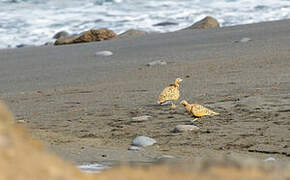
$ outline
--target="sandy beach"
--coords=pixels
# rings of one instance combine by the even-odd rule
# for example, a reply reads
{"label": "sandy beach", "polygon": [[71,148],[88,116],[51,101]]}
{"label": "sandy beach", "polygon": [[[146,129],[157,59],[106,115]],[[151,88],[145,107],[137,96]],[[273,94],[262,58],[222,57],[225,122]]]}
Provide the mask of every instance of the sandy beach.
{"label": "sandy beach", "polygon": [[[16,49],[0,49],[0,97],[10,108],[14,114],[18,123],[28,127],[34,137],[44,142],[49,150],[77,164],[88,163],[152,162],[157,160],[163,155],[170,155],[182,160],[190,160],[214,157],[253,158],[264,160],[269,157],[285,162],[290,162],[290,20],[279,21],[203,30],[185,30],[161,34],[151,34],[140,37],[81,44],[58,46],[28,47]],[[178,77],[185,79],[180,86],[181,96],[177,104],[184,99],[191,103],[199,103],[221,114],[217,116],[205,117],[193,122],[181,104],[174,110],[170,110],[169,106],[156,106],[157,98],[163,88],[172,83]],[[136,152],[127,150],[135,137],[142,135],[156,139],[157,143]],[[200,130],[195,132],[173,133],[175,125],[190,124],[198,126]],[[97,51],[112,51],[113,55],[108,57],[94,56]],[[146,66],[146,64],[158,60],[165,60],[167,65]],[[145,115],[153,116],[149,120],[135,121],[131,118]],[[240,41],[244,38],[249,38],[246,42]]]}

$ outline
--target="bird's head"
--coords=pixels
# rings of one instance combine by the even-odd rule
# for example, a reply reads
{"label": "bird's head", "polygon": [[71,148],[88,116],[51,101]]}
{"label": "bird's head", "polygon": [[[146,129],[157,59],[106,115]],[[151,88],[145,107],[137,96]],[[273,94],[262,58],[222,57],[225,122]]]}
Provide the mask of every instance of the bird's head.
{"label": "bird's head", "polygon": [[185,106],[189,103],[185,100],[183,100],[179,103]]}
{"label": "bird's head", "polygon": [[175,85],[178,86],[179,86],[179,84],[184,80],[180,78],[177,78],[175,81]]}

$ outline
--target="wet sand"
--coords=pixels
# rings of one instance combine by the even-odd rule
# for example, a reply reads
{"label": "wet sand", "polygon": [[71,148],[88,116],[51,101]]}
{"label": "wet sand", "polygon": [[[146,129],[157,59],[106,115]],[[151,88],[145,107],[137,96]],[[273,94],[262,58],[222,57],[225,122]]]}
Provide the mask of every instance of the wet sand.
{"label": "wet sand", "polygon": [[[29,128],[34,137],[43,141],[48,149],[77,164],[88,162],[108,163],[123,162],[152,162],[162,155],[170,155],[182,160],[216,157],[253,158],[262,159],[273,157],[280,161],[290,161],[290,20],[279,21],[206,30],[184,31],[162,34],[154,34],[141,37],[92,43],[52,47],[29,47],[17,49],[0,50],[0,97],[10,107],[18,122]],[[219,113],[219,116],[205,117],[193,122],[180,104],[176,110],[170,110],[168,106],[156,106],[156,99],[164,87],[173,82],[177,76],[185,79],[181,85],[181,100],[185,98],[188,102],[201,104]],[[134,138],[140,134],[156,139],[157,144],[137,152],[127,150]],[[181,124],[192,124],[201,128],[199,132],[173,133],[174,126]],[[95,57],[95,51],[110,50],[115,55],[107,57]],[[155,60],[166,60],[167,65],[149,67],[145,64]],[[134,116],[151,115],[152,119],[141,121],[133,121]],[[250,38],[250,42],[236,42],[245,37]]]}

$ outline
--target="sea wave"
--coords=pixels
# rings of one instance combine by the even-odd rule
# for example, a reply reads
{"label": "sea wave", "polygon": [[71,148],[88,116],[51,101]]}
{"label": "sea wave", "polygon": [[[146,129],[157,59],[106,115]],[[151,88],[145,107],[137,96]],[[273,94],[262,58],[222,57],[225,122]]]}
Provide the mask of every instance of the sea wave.
{"label": "sea wave", "polygon": [[[174,31],[186,27],[208,15],[215,17],[220,22],[221,26],[226,26],[284,19],[290,18],[290,0],[225,0],[145,0],[60,0],[0,0],[0,48],[13,47],[20,44],[27,44],[40,45],[46,42],[52,41],[52,36],[57,32],[64,30],[74,34],[82,32],[89,29],[105,27],[113,30],[117,33],[121,33],[132,28],[152,32],[152,31],[165,32]],[[155,26],[153,25],[161,22],[173,22],[173,25],[167,26]]]}

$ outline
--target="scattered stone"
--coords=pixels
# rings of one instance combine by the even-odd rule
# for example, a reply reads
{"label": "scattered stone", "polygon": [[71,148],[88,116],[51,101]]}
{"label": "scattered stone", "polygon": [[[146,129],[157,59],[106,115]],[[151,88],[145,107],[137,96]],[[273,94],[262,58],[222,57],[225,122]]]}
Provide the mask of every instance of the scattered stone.
{"label": "scattered stone", "polygon": [[17,120],[18,123],[25,123],[25,120]]}
{"label": "scattered stone", "polygon": [[237,41],[234,42],[241,42],[243,43],[248,42],[253,40],[247,37],[242,38],[241,40]]}
{"label": "scattered stone", "polygon": [[168,155],[162,155],[160,156],[154,159],[158,160],[156,161],[158,162],[162,162],[160,163],[164,162],[168,162],[175,161],[178,159],[176,157]]}
{"label": "scattered stone", "polygon": [[95,29],[89,30],[84,32],[79,35],[75,36],[71,36],[57,39],[55,43],[55,45],[71,44],[76,43],[83,43],[97,41],[110,40],[116,38],[117,36],[114,32],[110,30],[105,28],[100,28],[102,29]]}
{"label": "scattered stone", "polygon": [[155,24],[152,26],[167,26],[178,25],[178,23],[172,22],[162,22],[160,23]]}
{"label": "scattered stone", "polygon": [[133,117],[132,120],[139,121],[144,121],[148,120],[152,118],[152,116],[146,115],[145,116]]}
{"label": "scattered stone", "polygon": [[220,26],[217,20],[214,18],[210,16],[209,16],[205,17],[205,18],[201,20],[186,28],[184,29],[203,29],[212,28],[216,28],[220,27]]}
{"label": "scattered stone", "polygon": [[85,172],[90,173],[97,173],[105,169],[111,168],[109,166],[101,164],[93,163],[95,164],[89,164],[79,165],[78,168]]}
{"label": "scattered stone", "polygon": [[20,45],[16,45],[16,49],[17,48],[30,47],[34,45],[22,44],[18,44]]}
{"label": "scattered stone", "polygon": [[175,159],[175,157],[170,155],[162,155],[157,158],[158,159]]}
{"label": "scattered stone", "polygon": [[109,51],[98,51],[100,52],[96,52],[95,55],[98,56],[109,56],[113,55],[113,52]]}
{"label": "scattered stone", "polygon": [[246,37],[243,38],[239,41],[242,42],[247,42],[252,41],[250,38]]}
{"label": "scattered stone", "polygon": [[199,127],[192,125],[177,125],[173,131],[173,132],[178,133],[179,132],[194,131],[199,130]]}
{"label": "scattered stone", "polygon": [[57,32],[53,37],[53,39],[65,38],[70,36],[70,34],[68,32],[64,31],[59,31],[61,32]]}
{"label": "scattered stone", "polygon": [[157,142],[153,139],[149,137],[143,136],[139,136],[137,137],[133,140],[133,141],[132,145],[137,146],[144,146],[142,147],[150,146],[156,143]]}
{"label": "scattered stone", "polygon": [[136,146],[132,146],[128,148],[128,150],[135,151],[140,151],[142,149]]}
{"label": "scattered stone", "polygon": [[165,65],[168,63],[166,61],[162,60],[156,60],[158,61],[153,61],[147,64],[147,66],[151,66],[160,65]]}
{"label": "scattered stone", "polygon": [[270,158],[267,158],[263,161],[266,162],[276,161],[276,159],[272,157],[268,157]]}
{"label": "scattered stone", "polygon": [[142,31],[134,29],[129,29],[131,30],[125,31],[125,32],[118,35],[118,38],[122,38],[135,37],[144,35],[148,34],[144,31]]}

